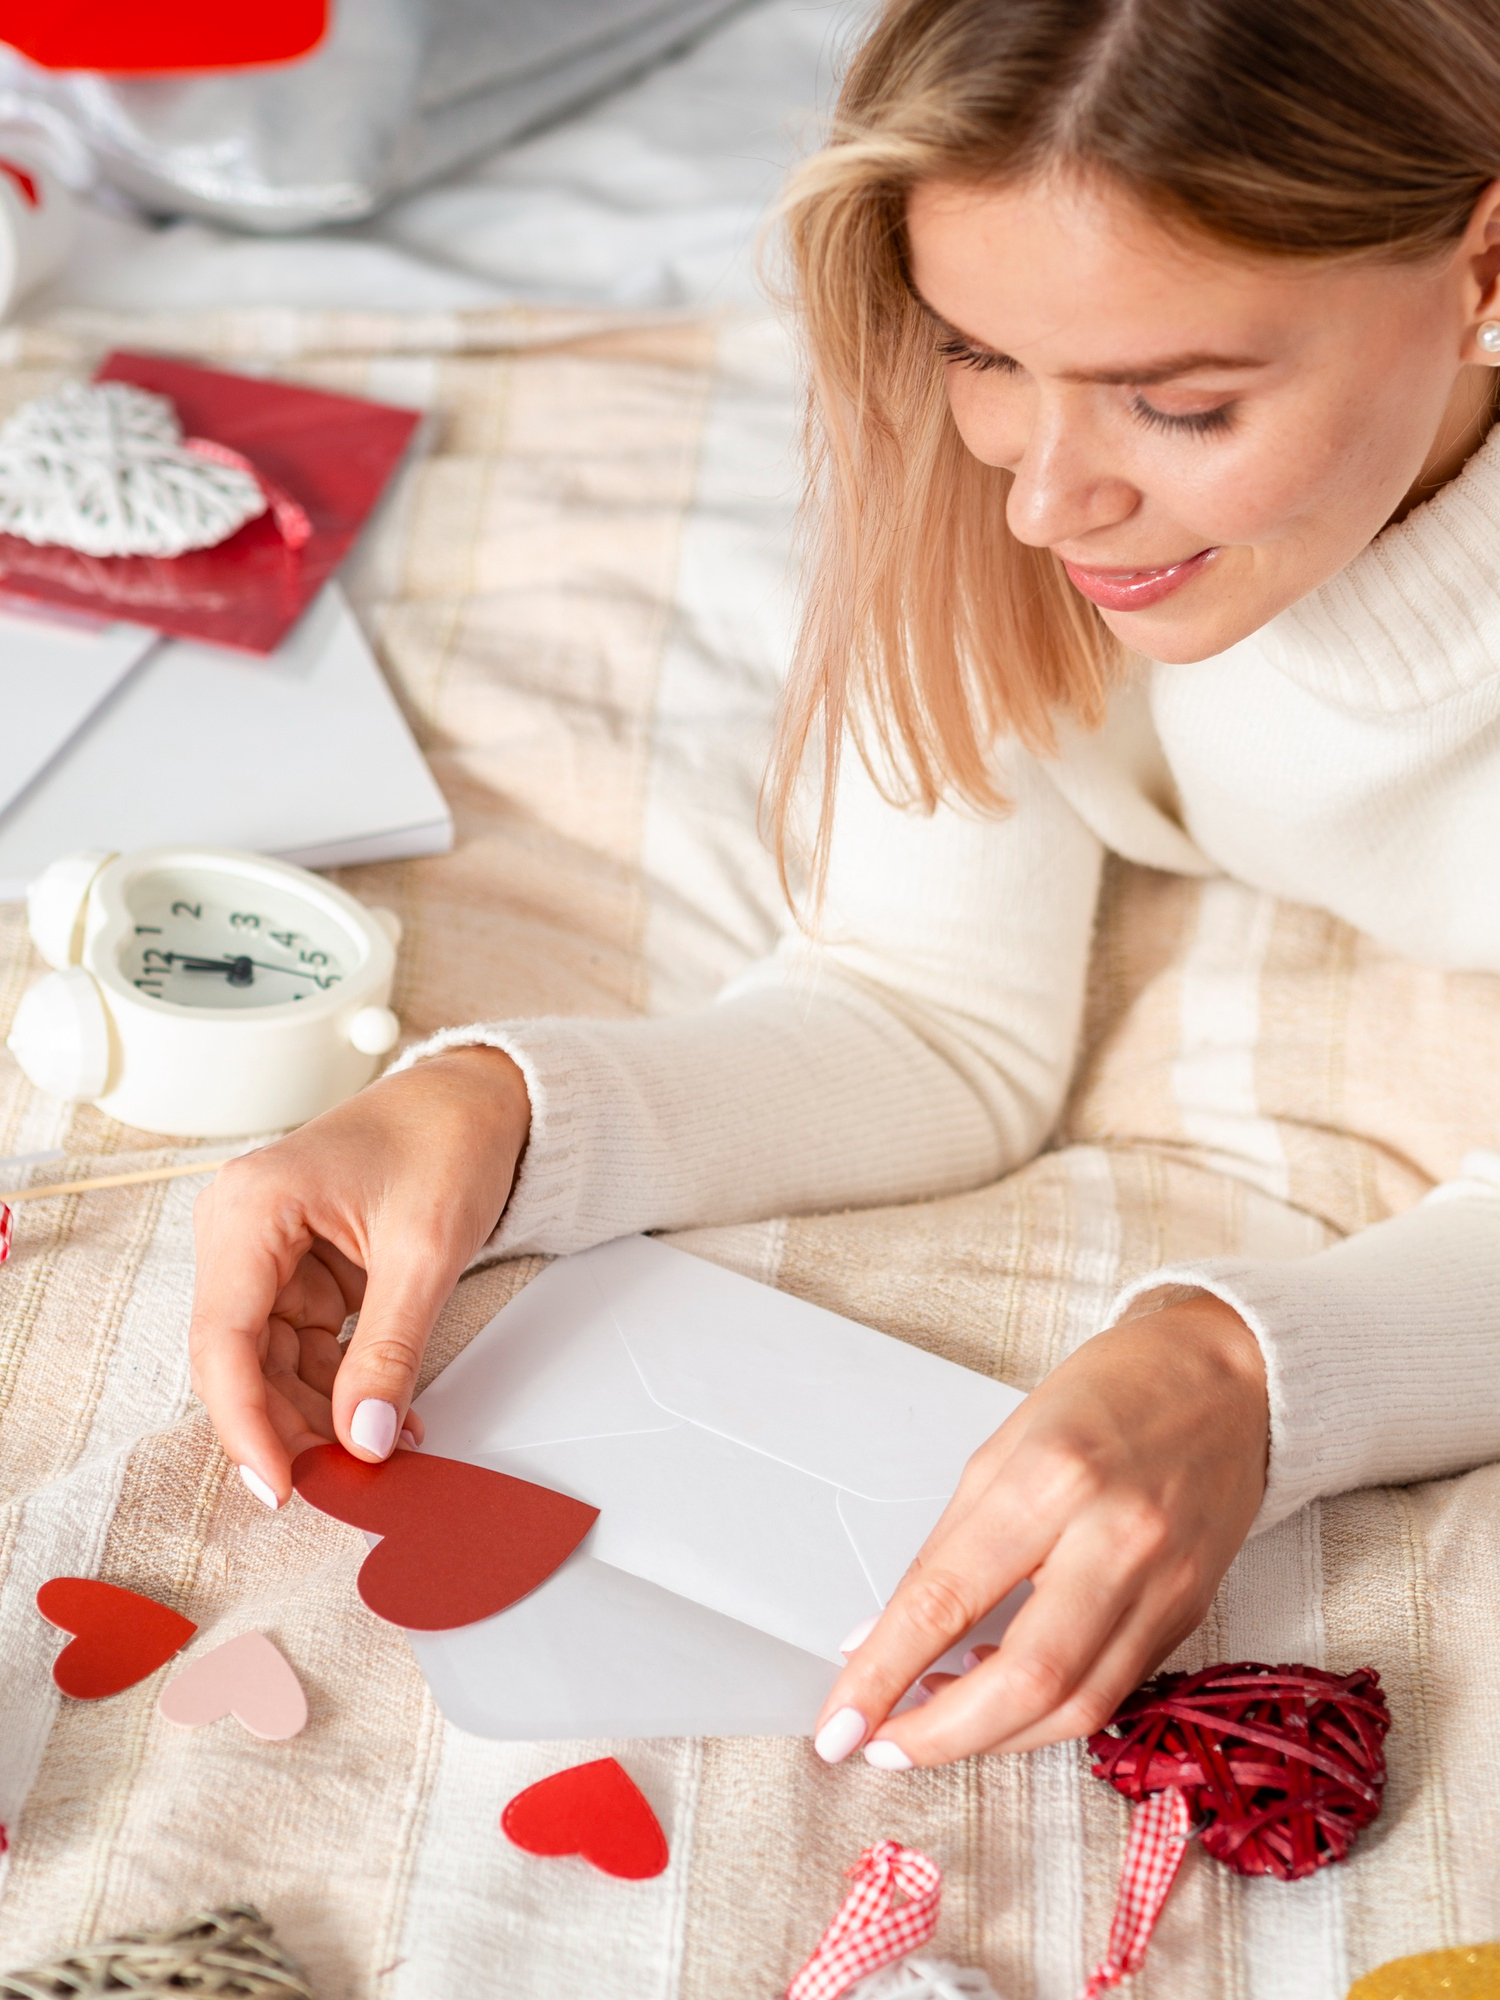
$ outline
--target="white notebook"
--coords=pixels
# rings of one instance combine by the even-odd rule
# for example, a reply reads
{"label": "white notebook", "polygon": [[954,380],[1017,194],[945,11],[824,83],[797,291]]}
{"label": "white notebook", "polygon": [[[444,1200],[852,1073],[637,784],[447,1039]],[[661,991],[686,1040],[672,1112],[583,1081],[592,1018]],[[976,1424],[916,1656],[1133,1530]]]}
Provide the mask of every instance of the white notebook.
{"label": "white notebook", "polygon": [[59,855],[91,846],[123,851],[147,845],[186,843],[247,848],[316,868],[448,851],[453,841],[452,817],[338,585],[330,584],[277,652],[264,658],[188,641],[163,641],[131,670],[127,661],[115,683],[17,798],[4,782],[12,767],[8,742],[0,753],[0,901],[20,898],[31,880]]}
{"label": "white notebook", "polygon": [[0,814],[15,802],[126,676],[160,641],[156,631],[126,623],[101,624],[8,612],[0,613]]}

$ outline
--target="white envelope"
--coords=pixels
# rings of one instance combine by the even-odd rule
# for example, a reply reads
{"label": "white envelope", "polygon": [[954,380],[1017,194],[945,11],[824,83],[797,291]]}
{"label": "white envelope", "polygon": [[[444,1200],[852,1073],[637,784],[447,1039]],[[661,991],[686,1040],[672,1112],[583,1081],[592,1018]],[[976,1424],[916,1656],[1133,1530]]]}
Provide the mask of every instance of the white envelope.
{"label": "white envelope", "polygon": [[[498,1738],[807,1733],[840,1663],[839,1640],[886,1601],[946,1503],[970,1454],[1022,1400],[1017,1391],[649,1238],[632,1237],[553,1263],[502,1310],[418,1401],[429,1451],[498,1468],[597,1505],[601,1516],[574,1555],[540,1588],[497,1617],[454,1631],[407,1636],[443,1712],[463,1730]],[[1026,1585],[943,1658],[950,1670],[975,1638],[998,1638]]]}

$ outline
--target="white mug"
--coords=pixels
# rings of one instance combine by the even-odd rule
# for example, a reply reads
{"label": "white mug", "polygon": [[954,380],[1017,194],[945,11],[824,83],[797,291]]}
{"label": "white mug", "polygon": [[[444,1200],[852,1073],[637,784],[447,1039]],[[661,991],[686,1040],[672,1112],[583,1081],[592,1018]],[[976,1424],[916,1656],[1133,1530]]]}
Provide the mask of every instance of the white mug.
{"label": "white mug", "polygon": [[77,215],[73,196],[39,155],[41,149],[0,126],[0,320],[9,316],[20,299],[55,275],[66,261],[74,238]]}

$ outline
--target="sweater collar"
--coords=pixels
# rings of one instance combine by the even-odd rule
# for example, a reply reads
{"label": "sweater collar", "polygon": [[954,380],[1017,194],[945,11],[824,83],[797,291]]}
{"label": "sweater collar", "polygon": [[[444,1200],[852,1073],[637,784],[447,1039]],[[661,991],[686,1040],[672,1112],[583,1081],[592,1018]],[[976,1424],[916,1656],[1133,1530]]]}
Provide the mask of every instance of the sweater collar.
{"label": "sweater collar", "polygon": [[1353,712],[1391,715],[1428,707],[1500,673],[1500,429],[1498,424],[1456,477],[1399,523],[1386,529],[1338,574],[1242,643],[1310,693]]}

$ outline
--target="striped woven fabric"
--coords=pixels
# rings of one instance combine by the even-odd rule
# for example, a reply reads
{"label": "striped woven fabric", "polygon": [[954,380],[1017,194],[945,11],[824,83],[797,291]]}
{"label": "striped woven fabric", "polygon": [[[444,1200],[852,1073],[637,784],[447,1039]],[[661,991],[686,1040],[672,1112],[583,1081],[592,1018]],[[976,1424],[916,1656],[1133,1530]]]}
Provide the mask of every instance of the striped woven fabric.
{"label": "striped woven fabric", "polygon": [[[828,1770],[800,1739],[612,1744],[663,1819],[674,1858],[661,1878],[631,1885],[517,1852],[497,1834],[501,1805],[526,1783],[605,1746],[476,1743],[438,1717],[401,1637],[363,1612],[352,1587],[362,1538],[301,1505],[273,1520],[229,1476],[186,1381],[193,1183],[177,1181],[18,1207],[14,1251],[0,1274],[0,1819],[12,1833],[0,1886],[0,1968],[43,1962],[76,1941],[170,1922],[194,1906],[254,1901],[326,2000],[407,2000],[503,1990],[507,2000],[768,2000],[807,1961],[861,1851],[887,1838],[933,1857],[946,1882],[934,1953],[984,1970],[1007,2000],[1074,2000],[1106,1949],[1128,1815],[1073,1746],[892,1779],[854,1761]],[[396,1004],[412,1036],[454,1019],[548,1009],[617,1014],[693,1004],[767,945],[779,918],[773,870],[753,838],[754,798],[788,621],[780,577],[792,491],[790,369],[779,337],[756,321],[646,323],[518,313],[392,318],[238,312],[200,321],[78,320],[0,335],[0,411],[88,365],[108,345],[152,345],[423,406],[433,439],[356,562],[356,604],[457,815],[452,856],[345,872],[353,893],[397,908],[407,928]],[[685,1245],[1023,1388],[1095,1328],[1116,1285],[1170,1256],[1301,1253],[1403,1208],[1500,1128],[1500,982],[1406,965],[1326,917],[1219,881],[1193,882],[1113,868],[1099,926],[1087,1051],[1056,1147],[997,1186],[926,1205],[694,1233]],[[1500,1471],[1484,1470],[1427,1488],[1354,1494],[1303,1512],[1246,1549],[1175,1667],[1239,1658],[1378,1665],[1395,1714],[1386,1815],[1349,1864],[1292,1888],[1238,1880],[1190,1851],[1140,1977],[1149,2000],[1341,2000],[1351,1977],[1399,1955],[1500,1935],[1500,1803],[1488,1771],[1500,1711]],[[271,1632],[307,1685],[312,1721],[292,1743],[264,1745],[230,1722],[181,1733],[155,1717],[155,1681],[94,1706],[61,1702],[48,1677],[57,1639],[31,1608],[37,1584],[58,1572],[96,1574],[171,1603],[199,1623],[198,1649],[256,1625]],[[36,1097],[0,1051],[0,1156],[65,1148],[49,1175],[177,1157],[159,1142]],[[442,1319],[429,1364],[435,1372],[537,1268],[523,1261],[468,1277]],[[0,1032],[35,973],[18,908],[0,908]]]}

